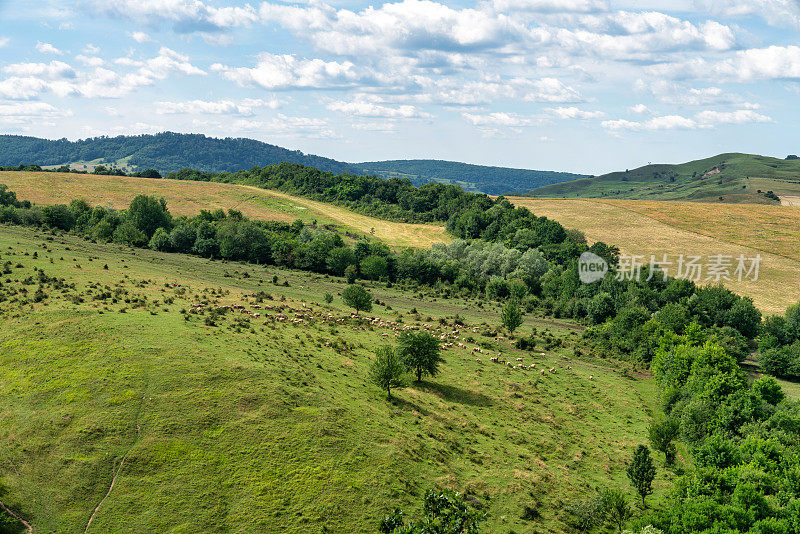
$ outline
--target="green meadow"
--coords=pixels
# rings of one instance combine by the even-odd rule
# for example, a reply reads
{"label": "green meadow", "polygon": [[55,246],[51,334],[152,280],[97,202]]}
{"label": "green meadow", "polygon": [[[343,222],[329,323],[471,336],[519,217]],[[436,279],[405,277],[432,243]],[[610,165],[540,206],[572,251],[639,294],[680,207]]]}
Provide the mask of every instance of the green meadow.
{"label": "green meadow", "polygon": [[[659,404],[655,380],[618,362],[594,357],[582,341],[578,324],[529,315],[517,335],[535,334],[535,350],[519,351],[500,332],[499,306],[476,299],[450,298],[432,289],[406,285],[366,284],[378,302],[371,313],[354,318],[339,296],[346,284],[342,278],[89,242],[78,238],[13,227],[0,227],[0,378],[0,477],[8,490],[1,500],[40,532],[230,532],[345,533],[376,532],[379,519],[396,506],[414,514],[427,488],[460,490],[487,509],[486,533],[564,532],[567,504],[600,488],[616,486],[632,494],[623,468],[635,446],[642,443]],[[440,376],[398,390],[392,402],[367,377],[377,346],[394,343],[396,331],[407,328],[427,329],[451,341]],[[659,504],[674,474],[660,467],[650,505]],[[537,368],[524,371],[488,361],[500,351],[512,363],[518,358]]]}

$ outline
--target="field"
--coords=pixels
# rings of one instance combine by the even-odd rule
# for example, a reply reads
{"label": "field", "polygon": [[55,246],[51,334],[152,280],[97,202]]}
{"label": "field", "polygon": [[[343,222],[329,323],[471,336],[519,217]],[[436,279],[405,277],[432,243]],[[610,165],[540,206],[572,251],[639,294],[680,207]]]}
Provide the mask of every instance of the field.
{"label": "field", "polygon": [[[339,278],[100,244],[13,227],[0,227],[1,302],[0,357],[0,476],[10,491],[2,500],[31,521],[36,532],[238,532],[347,533],[375,532],[378,518],[397,505],[414,514],[425,489],[435,485],[468,491],[490,511],[485,532],[563,532],[566,502],[589,496],[593,488],[615,486],[628,490],[623,467],[635,445],[643,442],[658,401],[653,379],[625,371],[615,362],[574,355],[581,344],[578,325],[529,316],[521,329],[524,335],[536,329],[540,347],[549,339],[562,339],[563,347],[521,353],[490,333],[499,322],[496,305],[439,296],[411,287],[371,286],[381,303],[367,318],[353,318],[338,296],[345,284]],[[516,371],[457,347],[446,351],[441,376],[397,391],[392,403],[366,379],[375,346],[395,340],[391,323],[442,332],[469,345],[557,372]],[[660,468],[652,504],[660,500],[672,475]],[[211,311],[223,305],[242,305],[254,315],[229,310]],[[535,520],[521,519],[524,506],[534,509]],[[326,290],[336,296],[330,306],[321,299]],[[466,325],[452,324],[457,313]]]}
{"label": "field", "polygon": [[65,173],[37,172],[0,172],[0,184],[4,184],[17,193],[18,198],[43,205],[65,203],[77,198],[84,198],[89,204],[125,209],[137,194],[146,194],[164,197],[171,212],[176,215],[194,216],[202,210],[235,209],[252,219],[290,222],[299,219],[309,222],[315,220],[320,224],[333,224],[360,234],[370,234],[393,247],[415,247],[426,248],[437,242],[450,241],[442,226],[390,222],[359,214],[343,208],[281,193],[248,186],[216,183]]}
{"label": "field", "polygon": [[776,200],[767,197],[764,193],[772,190],[779,196],[800,196],[800,160],[787,160],[751,154],[730,153],[680,164],[652,164],[633,169],[541,187],[532,192],[538,197],[601,198],[655,200],[684,200],[720,203],[743,203],[778,204]]}
{"label": "field", "polygon": [[755,281],[726,281],[725,285],[738,293],[751,296],[762,311],[769,313],[782,313],[788,305],[796,303],[800,298],[796,288],[800,286],[800,249],[796,246],[800,239],[800,212],[797,208],[773,205],[713,204],[681,202],[583,199],[536,199],[521,197],[509,197],[514,204],[528,207],[536,214],[554,219],[566,226],[584,231],[589,241],[601,241],[619,246],[624,253],[644,256],[647,263],[652,254],[659,259],[666,253],[674,262],[679,254],[707,256],[717,254],[752,257],[760,253],[762,257],[759,279]]}

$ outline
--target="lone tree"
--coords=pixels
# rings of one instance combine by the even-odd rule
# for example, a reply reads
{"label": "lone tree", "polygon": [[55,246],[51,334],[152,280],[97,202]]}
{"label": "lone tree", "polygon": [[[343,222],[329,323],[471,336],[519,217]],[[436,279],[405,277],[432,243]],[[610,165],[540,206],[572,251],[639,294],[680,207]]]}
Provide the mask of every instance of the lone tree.
{"label": "lone tree", "polygon": [[372,297],[370,293],[360,285],[353,284],[346,287],[342,293],[342,297],[346,305],[355,309],[357,314],[360,311],[364,311],[369,312],[372,308]]}
{"label": "lone tree", "polygon": [[512,333],[523,323],[523,315],[515,299],[512,299],[503,307],[501,316],[503,325]]}
{"label": "lone tree", "polygon": [[386,390],[387,394],[387,398],[391,398],[391,387],[401,387],[405,384],[403,378],[406,370],[400,358],[395,352],[392,347],[386,346],[377,349],[376,353],[377,357],[370,369],[370,379],[372,383]]}
{"label": "lone tree", "polygon": [[627,474],[632,484],[639,494],[642,501],[642,507],[646,508],[645,497],[652,493],[652,483],[655,476],[656,470],[651,457],[650,452],[648,447],[644,445],[639,445],[634,452],[632,460],[626,469]]}
{"label": "lone tree", "polygon": [[654,449],[659,451],[665,454],[665,462],[668,467],[675,462],[676,450],[675,444],[671,442],[677,438],[680,429],[680,425],[678,421],[673,419],[666,419],[660,423],[654,423],[648,428],[649,440]]}
{"label": "lone tree", "polygon": [[602,496],[608,517],[608,520],[618,528],[618,532],[621,534],[624,525],[632,516],[632,512],[626,496],[620,489],[609,489],[604,491]]}
{"label": "lone tree", "polygon": [[399,352],[407,369],[415,373],[417,383],[422,380],[423,375],[436,376],[439,372],[439,364],[445,362],[439,353],[440,349],[438,340],[431,334],[423,331],[419,332],[404,331],[400,336],[398,346]]}

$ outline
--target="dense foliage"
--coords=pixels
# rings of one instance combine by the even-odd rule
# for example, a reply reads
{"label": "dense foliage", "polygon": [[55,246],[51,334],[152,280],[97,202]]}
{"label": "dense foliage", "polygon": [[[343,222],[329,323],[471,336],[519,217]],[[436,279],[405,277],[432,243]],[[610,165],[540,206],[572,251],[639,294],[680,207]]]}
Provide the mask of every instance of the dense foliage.
{"label": "dense foliage", "polygon": [[485,518],[485,513],[476,508],[472,503],[467,502],[461,494],[449,491],[438,492],[430,489],[425,495],[423,504],[422,517],[406,523],[401,510],[397,509],[390,515],[381,520],[378,531],[383,534],[479,534],[479,525]]}

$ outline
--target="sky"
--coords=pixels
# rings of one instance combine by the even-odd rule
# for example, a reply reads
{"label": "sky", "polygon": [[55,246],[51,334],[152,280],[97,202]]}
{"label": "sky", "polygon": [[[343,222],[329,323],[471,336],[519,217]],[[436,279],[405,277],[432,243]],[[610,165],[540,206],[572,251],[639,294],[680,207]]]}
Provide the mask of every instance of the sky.
{"label": "sky", "polygon": [[446,2],[423,0],[366,3],[355,0],[255,1],[249,3],[219,0],[0,0],[0,133],[71,139],[167,131],[201,133],[216,137],[246,137],[345,161],[424,158],[445,159],[481,164],[598,174],[653,162],[676,163],[727,152],[749,152],[781,157],[800,151],[797,127],[800,122],[800,0],[490,0]]}

